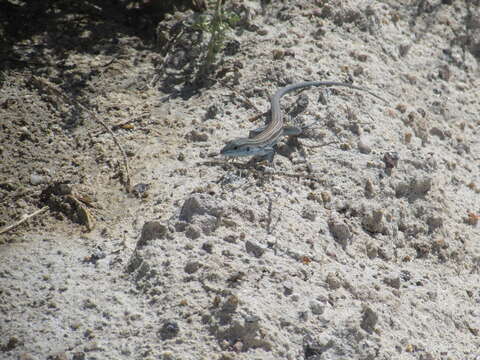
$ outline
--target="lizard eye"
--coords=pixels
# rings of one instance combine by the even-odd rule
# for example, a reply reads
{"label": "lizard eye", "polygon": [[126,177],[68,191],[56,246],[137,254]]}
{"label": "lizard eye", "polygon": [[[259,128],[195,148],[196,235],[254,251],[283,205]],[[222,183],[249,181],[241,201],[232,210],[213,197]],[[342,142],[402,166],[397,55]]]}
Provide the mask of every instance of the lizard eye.
{"label": "lizard eye", "polygon": [[247,147],[246,150],[248,153],[250,151],[250,147]]}

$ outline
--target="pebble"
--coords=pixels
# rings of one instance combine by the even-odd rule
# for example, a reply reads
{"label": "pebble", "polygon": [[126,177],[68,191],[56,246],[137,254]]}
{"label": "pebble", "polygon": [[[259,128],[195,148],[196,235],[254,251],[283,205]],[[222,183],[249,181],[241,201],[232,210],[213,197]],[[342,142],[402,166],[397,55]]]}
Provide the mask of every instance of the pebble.
{"label": "pebble", "polygon": [[247,252],[248,253],[258,258],[262,256],[265,253],[266,249],[250,241],[246,241],[245,244],[245,248]]}
{"label": "pebble", "polygon": [[359,140],[357,145],[359,150],[362,154],[367,154],[371,153],[372,149],[371,143],[369,139],[363,136],[359,138]]}
{"label": "pebble", "polygon": [[220,215],[222,211],[221,207],[219,207],[217,199],[205,194],[194,194],[185,201],[180,212],[180,220],[188,222],[191,222],[195,215],[202,215],[207,214],[216,217]]}
{"label": "pebble", "polygon": [[222,309],[222,311],[229,313],[235,312],[239,304],[239,300],[237,296],[233,295],[232,295],[228,297],[223,304]]}
{"label": "pebble", "polygon": [[42,176],[37,174],[31,174],[30,177],[30,181],[31,185],[35,186],[38,185],[45,183],[46,181],[45,177]]}
{"label": "pebble", "polygon": [[309,304],[311,312],[316,315],[320,315],[324,313],[325,307],[322,303],[316,300],[311,300]]}
{"label": "pebble", "polygon": [[1,347],[0,349],[3,351],[10,351],[16,348],[18,346],[23,344],[21,342],[17,337],[13,336],[9,338],[7,344]]}
{"label": "pebble", "polygon": [[202,250],[206,251],[207,253],[212,254],[213,250],[213,243],[208,241],[202,244]]}
{"label": "pebble", "polygon": [[167,232],[167,227],[157,221],[150,221],[145,223],[142,229],[142,233],[140,238],[137,243],[137,248],[140,248],[146,245],[147,242],[154,239],[159,239],[164,238]]}
{"label": "pebble", "polygon": [[202,215],[195,218],[194,223],[198,225],[200,228],[202,233],[206,235],[210,235],[211,234],[218,228],[219,224],[218,218],[214,216],[206,214]]}
{"label": "pebble", "polygon": [[166,321],[160,330],[160,336],[162,340],[166,340],[171,339],[177,336],[179,332],[179,327],[177,323],[173,321]]}
{"label": "pebble", "polygon": [[291,295],[293,292],[293,284],[290,282],[288,281],[283,284],[284,290],[284,295],[287,296]]}
{"label": "pebble", "polygon": [[185,236],[188,238],[193,240],[198,239],[201,235],[201,230],[199,226],[195,225],[188,225],[186,228],[185,232]]}
{"label": "pebble", "polygon": [[314,338],[309,334],[305,335],[303,340],[303,344],[305,359],[320,359],[323,353],[327,351],[327,350],[335,345],[334,341],[331,335],[323,331],[318,337]]}
{"label": "pebble", "polygon": [[342,280],[339,274],[331,272],[327,274],[326,282],[328,285],[330,289],[334,290],[340,288],[342,285]]}
{"label": "pebble", "polygon": [[186,273],[191,274],[195,273],[202,265],[202,264],[196,261],[193,261],[189,262],[185,265],[184,270]]}
{"label": "pebble", "polygon": [[302,217],[306,219],[311,221],[315,221],[317,214],[315,210],[312,206],[308,205],[307,205],[303,208],[302,213]]}
{"label": "pebble", "polygon": [[217,115],[219,112],[220,107],[216,104],[211,104],[207,109],[205,115],[205,120],[212,119],[214,119]]}
{"label": "pebble", "polygon": [[380,233],[384,232],[385,227],[384,220],[384,215],[382,210],[374,209],[369,210],[371,211],[366,211],[362,219],[362,225],[365,230],[372,233]]}
{"label": "pebble", "polygon": [[393,276],[389,276],[384,278],[383,281],[386,284],[391,287],[396,289],[400,289],[401,282],[400,281],[400,277],[395,275]]}
{"label": "pebble", "polygon": [[397,197],[414,197],[423,196],[427,194],[431,189],[433,185],[433,179],[428,176],[423,177],[417,177],[409,181],[410,182],[403,181],[397,184],[395,190]]}
{"label": "pebble", "polygon": [[371,333],[374,329],[374,328],[378,321],[378,314],[369,307],[368,306],[364,308],[363,313],[362,320],[360,326],[363,329],[369,333]]}
{"label": "pebble", "polygon": [[186,139],[193,142],[204,142],[208,141],[209,136],[206,133],[197,131],[198,130],[191,130],[185,137]]}
{"label": "pebble", "polygon": [[366,250],[367,256],[371,259],[373,259],[377,257],[378,255],[378,248],[376,244],[372,242],[368,242],[366,245]]}
{"label": "pebble", "polygon": [[342,247],[346,247],[351,239],[352,235],[348,225],[336,218],[331,218],[328,223],[329,228],[330,232],[334,238]]}

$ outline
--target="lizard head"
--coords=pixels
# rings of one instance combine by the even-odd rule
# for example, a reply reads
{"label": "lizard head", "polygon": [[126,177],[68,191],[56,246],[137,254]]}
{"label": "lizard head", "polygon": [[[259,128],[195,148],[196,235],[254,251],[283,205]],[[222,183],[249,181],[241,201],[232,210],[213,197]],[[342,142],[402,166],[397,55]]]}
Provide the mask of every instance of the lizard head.
{"label": "lizard head", "polygon": [[233,140],[229,142],[221,149],[220,154],[226,157],[234,157],[251,156],[259,154],[260,150],[258,146],[251,144],[251,143],[249,138],[239,138]]}

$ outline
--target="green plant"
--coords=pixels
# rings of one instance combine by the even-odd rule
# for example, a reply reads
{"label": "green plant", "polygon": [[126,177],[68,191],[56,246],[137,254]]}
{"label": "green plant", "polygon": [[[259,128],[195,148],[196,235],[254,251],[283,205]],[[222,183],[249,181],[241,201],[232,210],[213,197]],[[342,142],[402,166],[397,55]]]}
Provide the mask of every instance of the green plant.
{"label": "green plant", "polygon": [[238,15],[232,12],[225,11],[223,8],[223,4],[224,0],[216,0],[214,12],[199,19],[194,26],[205,32],[210,33],[210,39],[207,48],[207,52],[204,59],[202,67],[201,74],[204,75],[208,72],[215,60],[216,55],[218,54],[223,47],[224,41],[226,37],[226,32],[234,27],[239,20]]}

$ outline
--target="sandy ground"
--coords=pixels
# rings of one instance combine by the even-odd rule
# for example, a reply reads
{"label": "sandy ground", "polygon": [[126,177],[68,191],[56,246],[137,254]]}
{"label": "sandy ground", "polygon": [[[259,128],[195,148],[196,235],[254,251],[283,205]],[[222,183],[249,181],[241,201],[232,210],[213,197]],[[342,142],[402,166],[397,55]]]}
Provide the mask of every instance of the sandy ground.
{"label": "sandy ground", "polygon": [[[191,12],[178,12],[159,23],[151,14],[126,12],[113,1],[54,3],[41,19],[35,9],[8,2],[1,16],[5,41],[0,78],[0,228],[45,207],[45,211],[0,236],[0,359],[159,359],[163,360],[232,359],[480,359],[480,120],[479,115],[480,5],[479,1],[408,1],[300,0],[277,2],[233,1],[226,4],[227,15],[239,21],[227,34],[209,81],[199,82],[198,71],[210,36],[193,25],[200,22]],[[387,100],[387,104],[363,92],[342,88],[311,88],[285,96],[281,102],[287,124],[315,124],[300,138],[286,139],[278,145],[274,163],[245,168],[246,158],[225,165],[217,155],[224,143],[262,125],[269,116],[255,117],[270,109],[269,98],[279,87],[306,80],[344,81],[367,88]],[[122,154],[101,122],[108,126],[123,149],[130,169],[126,172]],[[128,176],[134,191],[125,192]]]}

